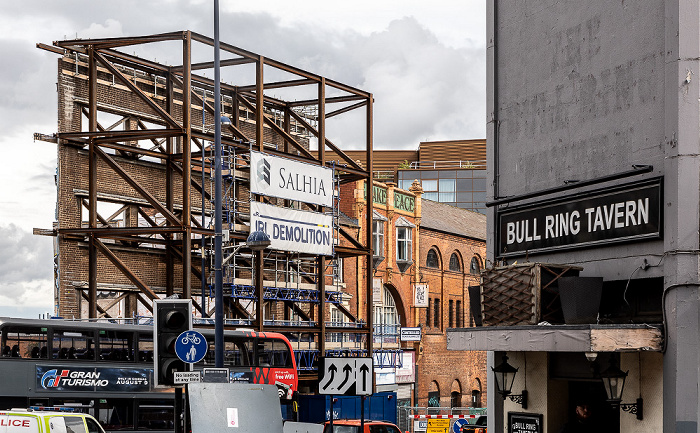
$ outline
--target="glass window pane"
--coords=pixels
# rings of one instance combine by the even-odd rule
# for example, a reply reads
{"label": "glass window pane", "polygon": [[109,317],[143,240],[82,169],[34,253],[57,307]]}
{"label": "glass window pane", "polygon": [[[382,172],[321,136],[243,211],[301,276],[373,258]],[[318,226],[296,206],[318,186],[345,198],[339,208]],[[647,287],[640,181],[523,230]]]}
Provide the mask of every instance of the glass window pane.
{"label": "glass window pane", "polygon": [[476,178],[473,180],[474,190],[477,191],[486,191],[487,182],[485,178]]}
{"label": "glass window pane", "polygon": [[455,180],[453,179],[442,179],[440,180],[439,181],[439,190],[441,193],[444,192],[454,192],[455,190]]}
{"label": "glass window pane", "polygon": [[[101,360],[115,360],[126,361],[133,360],[133,350],[134,346],[133,338],[134,334],[130,332],[112,331],[106,331],[100,331],[98,340],[99,344],[98,358]],[[88,358],[93,359],[89,355],[88,353]]]}
{"label": "glass window pane", "polygon": [[436,180],[423,180],[422,183],[422,187],[424,191],[437,191],[438,189],[438,181]]}
{"label": "glass window pane", "polygon": [[463,169],[461,170],[457,170],[456,172],[457,176],[455,177],[464,179],[473,177],[473,170],[469,169]]}
{"label": "glass window pane", "polygon": [[486,196],[486,192],[474,192],[473,195],[473,201],[476,202],[485,202],[487,197]]}
{"label": "glass window pane", "polygon": [[456,195],[454,192],[450,192],[444,193],[440,192],[442,193],[439,193],[439,202],[444,203],[454,202],[456,199]]}
{"label": "glass window pane", "polygon": [[2,336],[2,357],[38,358],[48,359],[47,347],[48,345],[47,334],[47,328],[35,327],[7,327]]}
{"label": "glass window pane", "polygon": [[439,175],[438,176],[438,171],[434,170],[422,170],[421,173],[421,177],[424,179],[437,179]]}
{"label": "glass window pane", "polygon": [[65,423],[66,427],[66,431],[69,433],[87,433],[82,417],[76,416],[64,416]]}
{"label": "glass window pane", "polygon": [[458,192],[457,195],[457,201],[463,203],[472,201],[472,193],[470,192]]}
{"label": "glass window pane", "polygon": [[459,191],[472,191],[472,187],[473,187],[471,179],[457,179],[456,184],[456,190]]}
{"label": "glass window pane", "polygon": [[53,359],[76,359],[89,354],[88,350],[94,351],[94,339],[92,331],[58,330],[54,330],[52,345],[53,345]]}
{"label": "glass window pane", "polygon": [[427,192],[429,193],[425,193],[421,196],[425,199],[433,201],[438,201],[438,193],[436,192]]}
{"label": "glass window pane", "polygon": [[439,178],[442,179],[455,179],[456,177],[456,171],[454,170],[440,170],[439,173]]}

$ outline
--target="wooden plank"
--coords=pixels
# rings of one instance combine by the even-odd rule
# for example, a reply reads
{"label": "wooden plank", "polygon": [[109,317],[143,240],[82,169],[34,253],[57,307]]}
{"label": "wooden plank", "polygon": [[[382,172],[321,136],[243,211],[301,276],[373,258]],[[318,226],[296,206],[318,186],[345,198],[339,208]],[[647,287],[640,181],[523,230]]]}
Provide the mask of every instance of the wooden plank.
{"label": "wooden plank", "polygon": [[659,351],[662,349],[663,336],[661,330],[657,328],[649,327],[651,328],[629,329],[622,329],[618,328],[612,329],[591,329],[591,351],[596,352],[627,351],[636,351],[640,350]]}

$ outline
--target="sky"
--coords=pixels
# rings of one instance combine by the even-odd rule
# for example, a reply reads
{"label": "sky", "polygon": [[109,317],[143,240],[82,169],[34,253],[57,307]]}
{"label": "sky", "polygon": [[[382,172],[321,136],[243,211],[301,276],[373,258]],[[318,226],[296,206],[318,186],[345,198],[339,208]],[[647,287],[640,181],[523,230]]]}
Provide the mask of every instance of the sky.
{"label": "sky", "polygon": [[[270,0],[251,2],[220,0],[220,40],[374,94],[374,149],[416,149],[421,141],[485,138],[485,59],[486,51],[485,0],[436,0],[431,2],[410,0],[296,1]],[[137,36],[184,30],[191,30],[213,38],[213,0],[64,0],[58,1],[26,0],[4,4],[0,20],[0,52],[3,63],[0,67],[0,212],[0,316],[35,318],[53,311],[53,237],[32,235],[34,228],[50,229],[55,219],[56,144],[33,140],[33,133],[51,134],[57,132],[57,55],[36,48],[36,44],[68,39]],[[330,123],[328,136],[344,149],[361,148],[363,138],[344,134],[345,142],[335,141]],[[169,59],[158,58],[158,51],[145,51],[137,54],[166,64]]]}

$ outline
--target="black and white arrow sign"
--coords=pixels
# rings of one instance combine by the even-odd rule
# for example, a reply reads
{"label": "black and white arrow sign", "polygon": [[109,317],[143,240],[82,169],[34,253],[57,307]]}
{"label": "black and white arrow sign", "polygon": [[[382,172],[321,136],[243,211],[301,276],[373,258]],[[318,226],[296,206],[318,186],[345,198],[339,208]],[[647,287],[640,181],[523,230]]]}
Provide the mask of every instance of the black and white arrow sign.
{"label": "black and white arrow sign", "polygon": [[319,385],[319,392],[322,394],[345,395],[371,395],[372,391],[373,365],[372,358],[324,358],[324,365],[323,376]]}

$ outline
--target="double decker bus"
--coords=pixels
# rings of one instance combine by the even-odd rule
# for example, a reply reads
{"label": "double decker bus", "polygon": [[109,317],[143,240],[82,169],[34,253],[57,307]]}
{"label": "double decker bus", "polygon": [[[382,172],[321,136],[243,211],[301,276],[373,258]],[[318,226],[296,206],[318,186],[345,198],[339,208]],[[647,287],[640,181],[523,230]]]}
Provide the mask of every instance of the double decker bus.
{"label": "double decker bus", "polygon": [[[0,395],[0,409],[35,406],[74,407],[97,418],[107,431],[173,431],[174,393],[172,388],[156,388],[153,375],[153,325],[122,324],[51,319],[47,320],[0,318]],[[286,336],[278,333],[241,330],[227,330],[224,334],[224,366],[230,370],[230,381],[272,384],[277,385],[283,406],[291,403],[292,394],[299,388],[295,356]],[[214,366],[214,329],[197,328],[207,339],[209,347],[206,357],[194,366],[195,370]]]}

